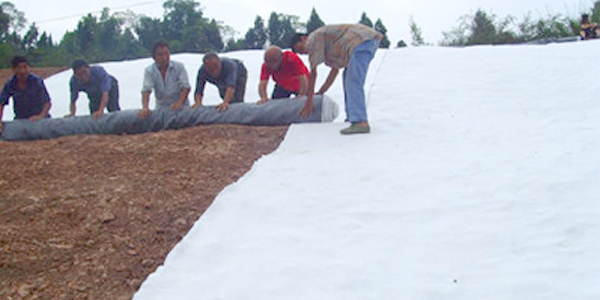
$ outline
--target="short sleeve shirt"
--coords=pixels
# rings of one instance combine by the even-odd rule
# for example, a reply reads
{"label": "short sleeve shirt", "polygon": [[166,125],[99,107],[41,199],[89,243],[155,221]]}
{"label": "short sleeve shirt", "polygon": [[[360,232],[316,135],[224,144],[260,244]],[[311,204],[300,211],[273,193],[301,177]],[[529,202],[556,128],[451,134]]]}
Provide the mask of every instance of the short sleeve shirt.
{"label": "short sleeve shirt", "polygon": [[[70,81],[71,95],[71,102],[74,103],[78,99],[78,95],[80,91],[86,92],[90,98],[96,97],[100,97],[103,92],[109,92],[113,81],[112,77],[107,73],[103,67],[99,66],[90,66],[90,81],[86,83],[78,80],[75,76],[72,76]],[[101,100],[99,98],[94,100]]]}
{"label": "short sleeve shirt", "polygon": [[17,86],[17,80],[16,76],[11,77],[4,87],[0,95],[0,105],[8,105],[9,98],[13,97],[13,108],[16,119],[25,119],[41,113],[45,105],[51,101],[49,95],[42,78],[34,74],[30,73],[27,77],[27,84],[25,90],[20,90]]}
{"label": "short sleeve shirt", "polygon": [[382,38],[382,34],[376,31],[371,28],[361,24],[346,24],[344,25],[331,25],[323,26],[311,33],[308,37],[306,47],[309,57],[310,66],[314,69],[319,63],[324,63],[328,66],[334,68],[343,68],[347,66],[353,51],[355,47],[367,41]]}
{"label": "short sleeve shirt", "polygon": [[309,72],[308,70],[300,58],[296,53],[289,51],[282,52],[283,58],[281,69],[273,71],[269,69],[265,63],[262,64],[260,80],[268,80],[272,76],[275,82],[284,89],[293,92],[298,92],[300,87],[300,82],[297,77],[305,74],[308,78]]}
{"label": "short sleeve shirt", "polygon": [[241,61],[236,59],[232,59],[221,57],[220,59],[222,66],[221,73],[219,77],[211,77],[206,71],[204,65],[202,65],[198,72],[197,79],[197,83],[196,87],[195,94],[204,95],[204,90],[205,84],[207,81],[217,86],[221,92],[227,88],[231,87],[235,88],[239,76],[242,75],[242,68],[244,68]]}
{"label": "short sleeve shirt", "polygon": [[163,79],[157,64],[154,63],[145,69],[143,85],[142,91],[150,92],[154,89],[157,106],[167,107],[178,101],[182,90],[190,87],[187,71],[182,63],[171,60],[168,67],[165,78]]}

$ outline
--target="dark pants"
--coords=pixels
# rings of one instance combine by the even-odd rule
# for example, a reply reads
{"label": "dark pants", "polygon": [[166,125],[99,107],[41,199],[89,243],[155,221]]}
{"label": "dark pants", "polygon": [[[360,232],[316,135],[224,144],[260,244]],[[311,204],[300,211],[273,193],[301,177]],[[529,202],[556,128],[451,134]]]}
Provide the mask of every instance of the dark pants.
{"label": "dark pants", "polygon": [[[111,87],[109,91],[109,99],[107,105],[107,109],[109,112],[120,111],[119,100],[119,94],[118,81],[112,76],[112,82]],[[90,100],[89,104],[90,114],[98,110],[100,106],[101,100],[101,93],[88,93],[88,97]]]}
{"label": "dark pants", "polygon": [[[243,64],[240,63],[240,68],[238,77],[236,81],[235,91],[234,96],[230,103],[240,103],[244,101],[244,98],[247,80],[247,71]],[[222,99],[224,98],[226,89],[225,88],[223,89],[219,89],[220,96]]]}
{"label": "dark pants", "polygon": [[271,98],[274,99],[289,98],[292,94],[297,95],[298,95],[298,92],[295,92],[289,91],[276,84],[276,85],[273,91],[272,96]]}

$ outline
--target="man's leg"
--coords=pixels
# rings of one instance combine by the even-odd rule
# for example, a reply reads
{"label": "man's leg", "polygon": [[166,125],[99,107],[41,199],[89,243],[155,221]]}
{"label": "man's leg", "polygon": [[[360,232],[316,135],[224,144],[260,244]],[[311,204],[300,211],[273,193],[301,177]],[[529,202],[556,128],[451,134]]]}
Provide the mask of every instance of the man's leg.
{"label": "man's leg", "polygon": [[[348,121],[353,124],[349,129],[342,130],[342,134],[363,133],[369,132],[368,127],[368,121],[366,109],[366,102],[364,88],[365,80],[369,65],[373,57],[378,46],[378,40],[372,40],[363,43],[356,47],[352,54],[348,65],[343,74],[344,92],[347,117]],[[355,128],[358,122],[363,125],[362,128]]]}
{"label": "man's leg", "polygon": [[89,100],[89,106],[90,114],[91,114],[99,109],[100,104],[101,100],[101,94],[97,93],[98,94],[92,93],[87,93]]}
{"label": "man's leg", "polygon": [[240,103],[244,101],[245,92],[247,80],[247,71],[243,66],[240,70],[240,74],[236,83],[236,86],[234,98],[232,102],[235,103]]}
{"label": "man's leg", "polygon": [[117,80],[113,78],[113,82],[111,86],[111,88],[109,92],[109,100],[107,106],[108,111],[111,112],[116,111],[120,111],[119,100],[119,91],[118,84]]}
{"label": "man's leg", "polygon": [[274,99],[289,98],[291,96],[292,92],[287,90],[276,84],[276,85],[273,91],[272,96],[271,98]]}
{"label": "man's leg", "polygon": [[377,40],[372,40],[361,44],[355,48],[351,56],[348,66],[344,71],[344,87],[346,107],[348,117],[348,121],[352,123],[367,122],[366,103],[364,88],[365,80],[369,65],[373,57],[378,45]]}

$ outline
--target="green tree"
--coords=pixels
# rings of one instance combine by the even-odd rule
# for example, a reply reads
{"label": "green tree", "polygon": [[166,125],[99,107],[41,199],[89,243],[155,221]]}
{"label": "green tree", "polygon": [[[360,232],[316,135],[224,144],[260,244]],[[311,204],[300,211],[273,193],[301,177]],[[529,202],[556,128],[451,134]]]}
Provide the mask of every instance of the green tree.
{"label": "green tree", "polygon": [[37,46],[38,39],[39,33],[37,26],[33,23],[32,23],[23,38],[23,49],[27,51],[35,49]]}
{"label": "green tree", "polygon": [[390,46],[390,42],[387,36],[387,30],[382,21],[378,18],[374,26],[374,29],[383,35],[383,38],[380,43],[379,47],[382,48],[389,48]]}
{"label": "green tree", "polygon": [[367,26],[373,28],[373,24],[371,20],[366,14],[367,13],[363,12],[359,21],[359,23]]}
{"label": "green tree", "polygon": [[13,32],[17,33],[25,28],[27,22],[25,16],[23,12],[18,10],[13,3],[6,1],[1,3],[0,4],[0,30],[3,30],[0,33],[6,33],[7,36],[9,31],[11,28]]}
{"label": "green tree", "polygon": [[401,48],[407,47],[407,44],[402,40],[401,40],[397,43],[396,47]]}
{"label": "green tree", "polygon": [[168,0],[162,5],[165,11],[164,14],[163,26],[165,37],[169,40],[182,40],[183,34],[187,27],[197,25],[202,18],[202,11],[198,8],[200,4],[191,0]]}
{"label": "green tree", "polygon": [[417,25],[412,16],[411,16],[409,20],[409,24],[412,40],[411,44],[416,47],[425,45],[425,41],[423,37],[422,36],[422,32],[421,28]]}
{"label": "green tree", "polygon": [[142,46],[147,49],[151,49],[154,43],[159,40],[165,39],[162,28],[162,24],[160,19],[154,19],[146,16],[142,16],[137,24],[134,29]]}
{"label": "green tree", "polygon": [[214,19],[210,20],[203,17],[202,11],[199,7],[200,4],[192,0],[168,0],[163,5],[165,12],[161,30],[164,38],[169,41],[172,52],[194,52],[217,51],[223,49],[223,44],[218,23]]}
{"label": "green tree", "polygon": [[269,19],[268,24],[267,30],[270,44],[279,46],[283,48],[288,48],[292,37],[297,31],[297,29],[301,27],[298,16],[281,14],[277,14],[276,12],[272,12]]}
{"label": "green tree", "polygon": [[315,8],[313,7],[308,21],[306,25],[307,33],[309,34],[315,30],[321,27],[326,24],[321,20],[321,19],[317,13]]}
{"label": "green tree", "polygon": [[18,33],[25,25],[26,20],[23,13],[16,9],[16,7],[10,2],[2,2],[0,5],[0,67],[7,67],[11,58],[16,54],[24,51],[22,40]]}
{"label": "green tree", "polygon": [[475,14],[472,22],[470,28],[471,34],[467,41],[467,45],[489,44],[493,44],[495,40],[496,36],[496,28],[494,24],[495,15],[489,15],[483,10],[479,9]]}
{"label": "green tree", "polygon": [[10,16],[6,13],[4,11],[1,5],[0,8],[0,40],[4,40],[6,36],[8,36],[10,25]]}
{"label": "green tree", "polygon": [[96,35],[98,31],[97,18],[89,14],[80,20],[74,33],[75,35],[75,45],[73,45],[74,54],[79,54],[87,57],[94,58],[91,60],[97,60],[94,56],[95,52],[96,40]]}
{"label": "green tree", "polygon": [[232,39],[229,39],[225,46],[225,47],[224,51],[227,52],[240,50],[247,49],[246,46],[247,45],[245,40],[244,39],[240,39],[236,40],[234,38],[230,38]]}
{"label": "green tree", "polygon": [[114,59],[118,60],[125,59],[133,59],[141,57],[147,56],[148,52],[147,48],[144,48],[135,37],[131,29],[132,28],[126,28],[123,33],[118,39],[118,48],[117,46],[118,51],[114,57]]}
{"label": "green tree", "polygon": [[[266,42],[268,38],[267,32],[265,28],[264,21],[260,16],[257,16],[254,22],[254,27],[248,30],[245,36],[244,44],[243,49],[263,49]],[[240,49],[235,49],[238,50]]]}
{"label": "green tree", "polygon": [[592,6],[592,11],[590,16],[590,20],[591,22],[600,23],[600,1],[595,1],[593,7]]}
{"label": "green tree", "polygon": [[98,57],[99,60],[114,60],[119,58],[119,53],[122,52],[119,48],[121,45],[121,27],[124,21],[114,15],[110,15],[109,8],[104,8],[99,21],[97,24],[95,45],[96,51],[99,50]]}

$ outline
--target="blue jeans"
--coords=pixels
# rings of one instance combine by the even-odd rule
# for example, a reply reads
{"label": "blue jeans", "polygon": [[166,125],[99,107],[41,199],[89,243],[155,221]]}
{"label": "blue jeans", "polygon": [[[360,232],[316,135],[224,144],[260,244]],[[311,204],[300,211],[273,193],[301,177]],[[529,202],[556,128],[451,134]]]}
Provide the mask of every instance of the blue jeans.
{"label": "blue jeans", "polygon": [[345,108],[348,121],[352,123],[364,122],[368,121],[366,110],[366,104],[364,86],[366,76],[369,65],[379,45],[379,41],[376,39],[364,42],[355,47],[351,55],[348,65],[344,70],[343,75],[343,80],[345,103]]}

